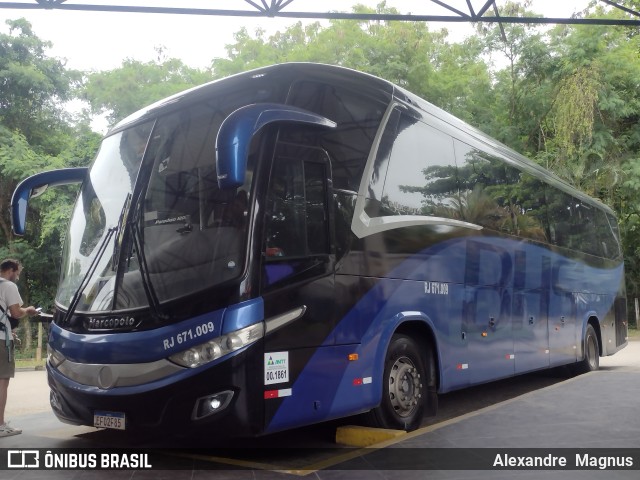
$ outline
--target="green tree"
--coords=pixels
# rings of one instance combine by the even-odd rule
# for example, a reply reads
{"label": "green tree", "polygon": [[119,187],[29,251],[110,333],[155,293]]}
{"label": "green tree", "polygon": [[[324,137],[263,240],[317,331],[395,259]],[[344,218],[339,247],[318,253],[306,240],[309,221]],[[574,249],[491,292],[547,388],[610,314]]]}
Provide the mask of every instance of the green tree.
{"label": "green tree", "polygon": [[[553,74],[557,61],[550,48],[545,33],[540,27],[529,24],[481,24],[477,26],[478,39],[484,46],[484,53],[494,65],[493,75],[494,79],[493,93],[495,100],[491,109],[492,121],[487,121],[485,131],[518,151],[533,156],[544,144],[544,132],[542,128],[546,116],[552,107]],[[541,16],[529,10],[532,0],[527,0],[522,2],[507,2],[500,10],[501,16],[536,17]]]}
{"label": "green tree", "polygon": [[106,114],[109,122],[113,124],[134,112],[154,102],[170,95],[212,80],[211,73],[188,67],[179,59],[163,57],[162,49],[158,49],[158,61],[142,62],[126,58],[121,67],[108,71],[92,73],[88,75],[81,95],[89,104],[91,113],[95,115]]}
{"label": "green tree", "polygon": [[[29,175],[49,169],[75,165],[87,165],[94,154],[99,136],[89,130],[87,122],[74,124],[64,110],[64,102],[72,98],[80,76],[78,72],[66,70],[62,60],[48,56],[46,51],[51,45],[37,37],[25,19],[7,21],[9,34],[0,34],[0,174],[0,257],[17,257],[25,264],[25,271],[21,278],[21,293],[26,303],[40,305],[46,308],[52,306],[58,272],[56,260],[60,257],[61,243],[74,194],[67,189],[49,191],[34,202],[30,211],[28,229],[24,238],[16,239],[11,230],[9,207],[12,193],[19,182]],[[23,322],[27,349],[32,341],[27,322]]]}
{"label": "green tree", "polygon": [[72,97],[74,87],[80,79],[79,72],[65,69],[63,60],[47,56],[46,50],[51,46],[50,42],[43,41],[34,34],[30,24],[24,19],[5,21],[9,27],[9,34],[0,34],[0,111],[0,124],[12,131],[19,131],[37,151],[47,154],[57,154],[63,147],[57,134],[68,129],[64,113],[64,102]]}

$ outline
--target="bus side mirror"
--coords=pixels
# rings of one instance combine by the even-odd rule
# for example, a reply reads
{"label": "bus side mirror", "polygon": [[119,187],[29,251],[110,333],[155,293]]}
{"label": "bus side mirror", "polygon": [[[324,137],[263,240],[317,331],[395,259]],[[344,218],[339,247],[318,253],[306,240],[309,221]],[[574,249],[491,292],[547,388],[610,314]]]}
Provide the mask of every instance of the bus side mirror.
{"label": "bus side mirror", "polygon": [[88,167],[79,167],[77,168],[72,168],[53,170],[40,173],[31,176],[22,181],[16,188],[13,194],[11,202],[12,228],[15,235],[24,235],[26,223],[26,216],[29,199],[41,195],[46,191],[48,187],[83,182],[88,172]]}
{"label": "bus side mirror", "polygon": [[249,146],[252,138],[262,127],[271,123],[282,122],[312,125],[328,128],[336,128],[336,123],[324,117],[309,111],[293,106],[282,104],[252,104],[240,108],[229,115],[221,124],[216,140],[216,164],[218,185],[222,189],[236,188],[244,184]]}

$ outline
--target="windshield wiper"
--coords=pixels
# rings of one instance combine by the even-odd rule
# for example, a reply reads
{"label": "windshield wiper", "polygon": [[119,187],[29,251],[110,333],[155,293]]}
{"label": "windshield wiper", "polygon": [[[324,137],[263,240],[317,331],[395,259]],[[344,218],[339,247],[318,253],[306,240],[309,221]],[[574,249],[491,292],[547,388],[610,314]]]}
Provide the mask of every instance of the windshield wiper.
{"label": "windshield wiper", "polygon": [[115,241],[112,256],[112,270],[116,270],[118,263],[118,256],[122,242],[124,233],[124,222],[130,207],[132,195],[129,193],[126,198],[122,207],[117,226],[109,228],[106,235],[103,239],[98,248],[97,252],[84,276],[82,278],[79,287],[75,292],[62,322],[66,324],[74,313],[81,298],[84,290],[88,285],[90,280],[95,272],[99,262],[102,258],[112,237],[118,232],[118,237]]}
{"label": "windshield wiper", "polygon": [[168,318],[161,310],[159,300],[149,273],[148,263],[144,251],[144,246],[142,240],[142,233],[140,227],[140,220],[141,202],[136,202],[131,221],[131,237],[138,262],[142,284],[152,314],[158,318],[164,320]]}
{"label": "windshield wiper", "polygon": [[114,272],[118,268],[119,260],[119,256],[121,249],[125,232],[124,226],[131,204],[132,194],[128,193],[126,198],[118,221],[117,230],[119,233],[117,238],[115,239],[112,257],[112,269]]}
{"label": "windshield wiper", "polygon": [[83,291],[86,288],[107,248],[109,242],[118,229],[118,227],[112,227],[107,230],[107,233],[100,244],[99,244],[97,252],[85,274],[82,278],[78,289],[76,290],[63,319],[63,324],[65,324],[69,321],[75,310],[82,296]]}

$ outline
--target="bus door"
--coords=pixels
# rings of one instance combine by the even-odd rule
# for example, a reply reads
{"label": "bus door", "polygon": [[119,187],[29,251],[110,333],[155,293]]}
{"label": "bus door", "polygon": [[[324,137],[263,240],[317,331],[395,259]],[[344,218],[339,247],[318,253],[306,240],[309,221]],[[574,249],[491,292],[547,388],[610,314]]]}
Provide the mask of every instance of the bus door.
{"label": "bus door", "polygon": [[575,287],[582,284],[583,270],[573,262],[562,258],[554,264],[552,271],[549,312],[549,334],[550,362],[551,366],[555,366],[575,362],[577,357],[577,306],[576,301],[577,295],[574,291]]}
{"label": "bus door", "polygon": [[468,362],[462,363],[462,368],[469,370],[468,376],[471,384],[514,375],[514,347],[511,320],[511,289],[509,285],[511,279],[512,263],[507,252],[489,242],[490,241],[468,241],[465,274],[465,296],[463,334],[467,341]]}
{"label": "bus door", "polygon": [[[285,428],[320,419],[332,402],[322,397],[331,393],[331,370],[310,372],[304,369],[319,347],[333,345],[332,332],[336,323],[334,312],[334,257],[332,250],[329,201],[331,170],[328,155],[323,149],[288,143],[278,142],[266,198],[261,284],[261,291],[264,302],[266,327],[264,365],[265,403],[265,425],[268,430],[277,412],[277,429]],[[296,381],[311,375],[317,377],[318,395],[314,397],[305,389],[295,387]],[[304,384],[308,379],[304,378],[298,385]],[[286,400],[285,408],[280,408]]]}
{"label": "bus door", "polygon": [[515,262],[514,277],[514,292],[512,310],[512,316],[514,339],[515,363],[515,372],[519,373],[549,367],[549,359],[548,304],[549,299],[550,260],[548,256],[530,255],[526,249],[516,251],[514,257]]}

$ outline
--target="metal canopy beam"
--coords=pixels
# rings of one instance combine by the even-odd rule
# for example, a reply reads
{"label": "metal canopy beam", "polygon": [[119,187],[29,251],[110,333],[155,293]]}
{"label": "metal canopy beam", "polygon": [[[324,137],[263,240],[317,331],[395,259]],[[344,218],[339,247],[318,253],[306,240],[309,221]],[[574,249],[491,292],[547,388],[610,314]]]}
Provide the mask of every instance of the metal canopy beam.
{"label": "metal canopy beam", "polygon": [[[174,4],[176,6],[144,5],[143,0],[124,0],[106,1],[94,0],[93,4],[80,0],[32,0],[10,1],[0,0],[0,8],[30,10],[53,10],[138,13],[251,17],[269,17],[311,19],[344,19],[378,21],[484,22],[491,23],[620,25],[633,26],[640,26],[640,13],[623,5],[620,1],[606,0],[597,0],[603,4],[623,11],[633,18],[624,19],[568,17],[564,18],[538,17],[512,17],[500,15],[496,0],[415,0],[410,7],[418,12],[397,15],[352,13],[319,10],[321,0],[306,1],[302,0],[202,0],[196,1],[174,0],[155,3]],[[229,8],[201,8],[204,3],[229,6]],[[304,3],[306,7],[312,3],[315,10],[307,11],[294,9]],[[393,7],[393,1],[388,1],[387,6]],[[535,0],[531,7],[535,9]]]}

